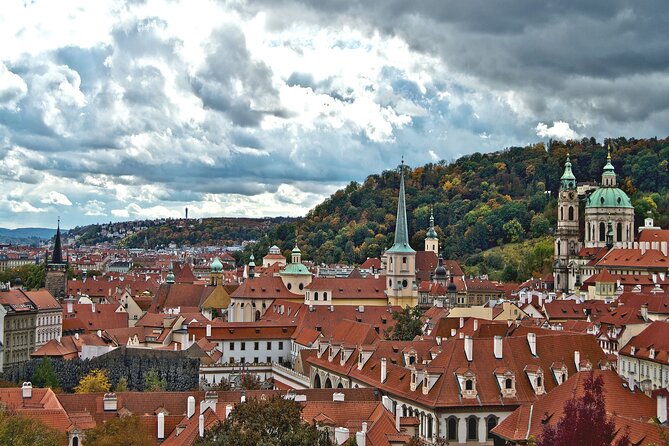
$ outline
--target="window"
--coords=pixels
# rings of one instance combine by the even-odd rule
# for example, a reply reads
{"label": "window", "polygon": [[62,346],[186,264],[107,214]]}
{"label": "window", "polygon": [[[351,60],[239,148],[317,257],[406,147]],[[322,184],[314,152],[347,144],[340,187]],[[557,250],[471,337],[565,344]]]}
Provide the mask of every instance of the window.
{"label": "window", "polygon": [[233,351],[235,350],[235,344],[234,342],[230,342],[230,350]]}
{"label": "window", "polygon": [[568,212],[569,220],[572,221],[574,220],[574,210],[573,206],[570,206]]}
{"label": "window", "polygon": [[314,295],[314,300],[316,300],[317,301],[319,297],[319,293],[317,292],[315,292]]}
{"label": "window", "polygon": [[506,378],[505,383],[505,388],[508,389],[512,389],[513,387],[513,382],[511,378]]}
{"label": "window", "polygon": [[494,437],[492,433],[491,435],[491,430],[495,428],[498,423],[498,418],[492,415],[487,418],[486,422],[487,434],[487,440],[494,440]]}
{"label": "window", "polygon": [[254,364],[257,364],[259,362],[259,358],[258,357],[254,357]]}
{"label": "window", "polygon": [[244,351],[245,349],[245,342],[241,342],[241,350]]}
{"label": "window", "polygon": [[402,285],[404,289],[405,288],[408,286],[408,282],[406,279],[402,281]]}
{"label": "window", "polygon": [[281,351],[283,348],[283,341],[279,341],[278,346],[278,347]]}
{"label": "window", "polygon": [[458,439],[458,419],[454,417],[450,417],[447,422],[447,438],[449,441],[452,440],[457,441]]}
{"label": "window", "polygon": [[272,362],[271,358],[269,355],[266,360],[266,361],[268,364]]}
{"label": "window", "polygon": [[537,376],[537,387],[542,387],[542,378],[541,376]]}
{"label": "window", "polygon": [[267,350],[271,350],[271,345],[272,345],[271,341],[268,341],[267,344]]}
{"label": "window", "polygon": [[392,279],[389,279],[388,284],[389,287],[393,286],[392,285]]}
{"label": "window", "polygon": [[303,290],[304,289],[304,285],[305,284],[301,283],[299,285],[299,290]]}
{"label": "window", "polygon": [[260,342],[256,341],[254,343],[254,350],[256,350],[256,352],[259,348],[259,343]]}
{"label": "window", "polygon": [[472,416],[467,419],[467,441],[474,440],[474,441],[478,440],[478,418],[474,416]]}
{"label": "window", "polygon": [[407,263],[407,257],[403,257],[402,259],[402,263],[405,264]]}
{"label": "window", "polygon": [[292,284],[290,283],[287,284],[287,289],[290,290],[292,289]]}
{"label": "window", "polygon": [[600,222],[599,229],[599,241],[605,241],[606,231],[606,227],[604,222]]}
{"label": "window", "polygon": [[328,296],[327,297],[327,292],[323,292],[323,300],[327,300]]}
{"label": "window", "polygon": [[246,361],[245,362],[245,357],[240,357],[240,363],[245,363]]}
{"label": "window", "polygon": [[469,379],[468,378],[465,382],[465,389],[470,391],[473,390],[473,380]]}

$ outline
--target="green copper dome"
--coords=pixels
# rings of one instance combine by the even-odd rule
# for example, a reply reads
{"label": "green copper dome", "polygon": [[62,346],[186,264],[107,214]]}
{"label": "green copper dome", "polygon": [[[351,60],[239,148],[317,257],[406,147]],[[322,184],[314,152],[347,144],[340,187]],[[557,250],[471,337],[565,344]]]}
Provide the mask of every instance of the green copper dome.
{"label": "green copper dome", "polygon": [[283,275],[311,275],[311,273],[306,266],[301,263],[291,263],[282,270],[280,274]]}
{"label": "green copper dome", "polygon": [[210,263],[211,272],[222,272],[223,268],[223,267],[222,263],[218,257],[215,257],[211,264]]}
{"label": "green copper dome", "polygon": [[566,161],[564,172],[560,180],[562,189],[576,189],[576,179],[572,171],[571,166],[570,158],[568,153]]}
{"label": "green copper dome", "polygon": [[625,192],[618,188],[612,187],[600,187],[593,192],[587,200],[586,209],[591,208],[632,208],[631,201]]}

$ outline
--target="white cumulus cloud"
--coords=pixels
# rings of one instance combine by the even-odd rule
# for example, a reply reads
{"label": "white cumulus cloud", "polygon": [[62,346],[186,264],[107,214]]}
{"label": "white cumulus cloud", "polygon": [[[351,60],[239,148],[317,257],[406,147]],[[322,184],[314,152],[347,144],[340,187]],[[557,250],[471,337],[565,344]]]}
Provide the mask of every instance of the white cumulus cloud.
{"label": "white cumulus cloud", "polygon": [[67,196],[59,192],[55,191],[50,191],[48,195],[41,200],[41,203],[46,204],[50,204],[68,206],[72,206],[72,203]]}
{"label": "white cumulus cloud", "polygon": [[560,140],[576,139],[580,136],[572,129],[571,130],[569,123],[562,121],[554,121],[552,126],[550,127],[546,124],[542,122],[538,123],[535,129],[537,136],[544,138],[552,138]]}

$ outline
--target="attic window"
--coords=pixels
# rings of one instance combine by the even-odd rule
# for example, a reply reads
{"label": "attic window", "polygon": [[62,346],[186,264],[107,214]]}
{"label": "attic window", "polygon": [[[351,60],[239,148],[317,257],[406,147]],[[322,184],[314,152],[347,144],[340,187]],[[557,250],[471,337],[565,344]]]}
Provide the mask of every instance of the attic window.
{"label": "attic window", "polygon": [[465,390],[466,390],[470,391],[473,390],[473,381],[472,379],[469,379],[465,380]]}

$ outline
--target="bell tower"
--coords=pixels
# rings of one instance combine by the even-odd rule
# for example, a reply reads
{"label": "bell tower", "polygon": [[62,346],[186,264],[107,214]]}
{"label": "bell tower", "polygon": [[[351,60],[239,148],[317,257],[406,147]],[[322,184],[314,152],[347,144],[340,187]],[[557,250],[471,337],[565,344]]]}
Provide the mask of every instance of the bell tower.
{"label": "bell tower", "polygon": [[576,185],[576,179],[572,171],[569,155],[567,155],[564,172],[560,180],[560,187],[558,199],[558,212],[557,227],[554,250],[554,262],[555,290],[567,292],[572,291],[580,280],[578,272],[571,263],[580,249],[579,234],[579,200]]}
{"label": "bell tower", "polygon": [[386,251],[387,260],[386,271],[386,293],[389,305],[407,306],[414,307],[417,303],[417,290],[415,268],[416,253],[409,244],[405,197],[404,176],[404,164],[402,160],[400,185],[394,242],[393,246]]}
{"label": "bell tower", "polygon": [[439,239],[437,234],[434,228],[434,218],[433,211],[431,208],[430,221],[430,226],[426,234],[425,241],[424,251],[431,251],[438,255],[439,253]]}
{"label": "bell tower", "polygon": [[55,238],[53,252],[50,260],[47,255],[45,262],[45,287],[57,300],[61,300],[67,297],[67,273],[68,267],[67,262],[63,260],[61,237],[59,224],[60,220],[58,217],[58,224]]}

